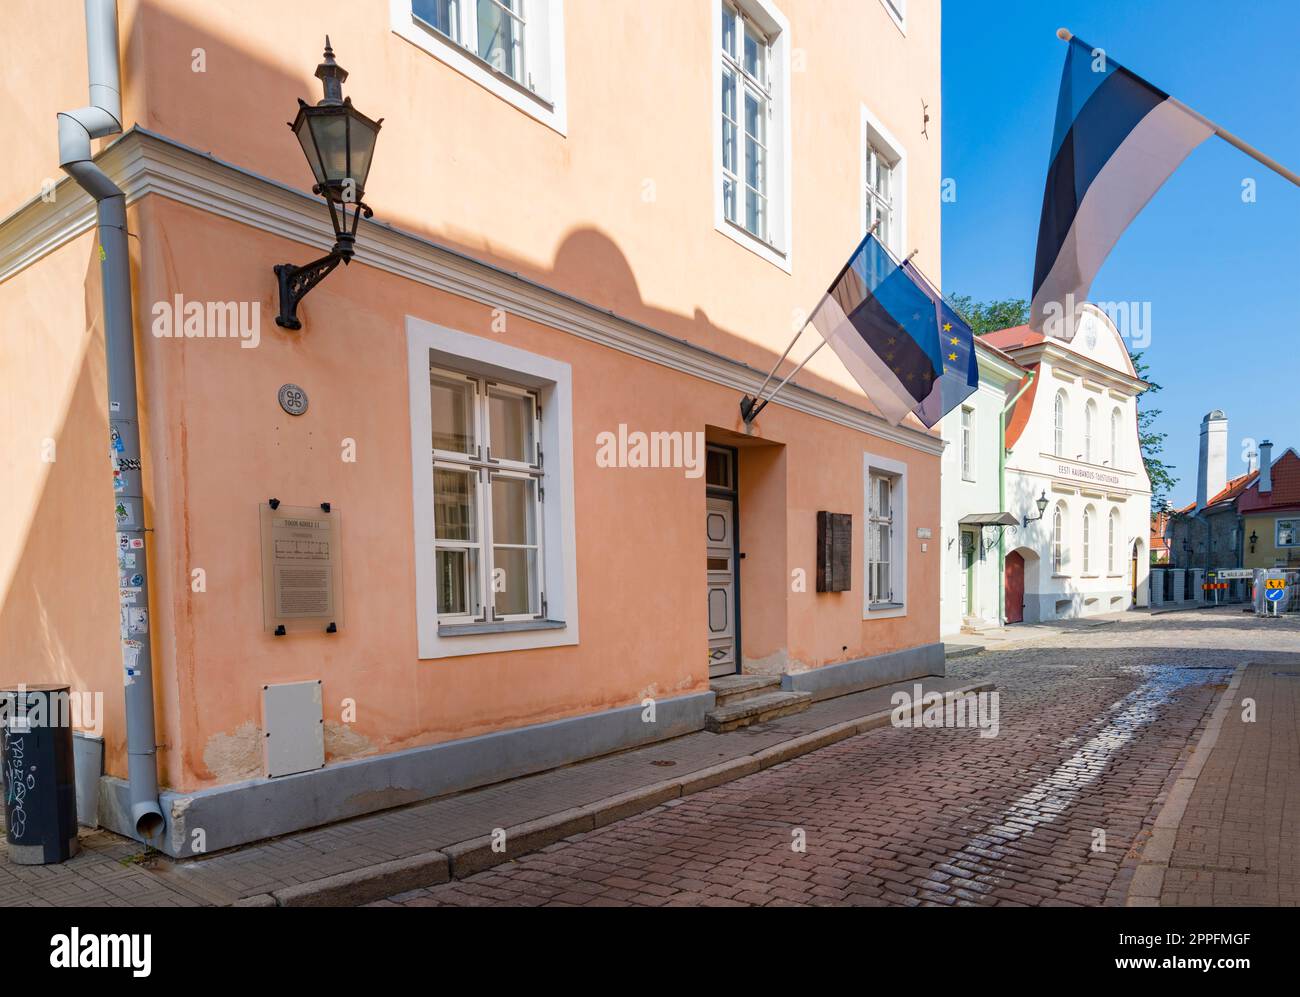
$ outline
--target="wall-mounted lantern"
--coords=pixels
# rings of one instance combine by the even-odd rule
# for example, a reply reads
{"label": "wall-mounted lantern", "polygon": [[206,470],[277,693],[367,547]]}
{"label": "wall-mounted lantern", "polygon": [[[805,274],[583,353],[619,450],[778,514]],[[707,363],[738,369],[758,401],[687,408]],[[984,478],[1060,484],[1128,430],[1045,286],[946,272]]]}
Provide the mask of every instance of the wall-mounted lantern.
{"label": "wall-mounted lantern", "polygon": [[1032,517],[1026,514],[1023,520],[1023,526],[1026,527],[1032,522],[1037,521],[1042,519],[1049,501],[1046,496],[1044,489],[1035,503],[1037,507],[1038,512],[1037,516]]}
{"label": "wall-mounted lantern", "polygon": [[1253,529],[1249,538],[1249,542],[1251,546],[1251,553],[1255,553],[1255,550],[1258,539],[1257,533]]}
{"label": "wall-mounted lantern", "polygon": [[305,265],[281,264],[274,266],[280,290],[280,312],[276,319],[278,326],[294,330],[302,328],[295,312],[299,301],[340,263],[348,264],[354,253],[355,237],[361,215],[369,218],[374,213],[361,201],[382,119],[375,121],[358,112],[342,94],[342,85],[349,73],[337,64],[327,35],[323,60],[314,73],[323,83],[323,100],[313,106],[300,99],[297,117],[290,125],[299,142],[315,177],[313,192],[325,197],[337,241],[328,255]]}

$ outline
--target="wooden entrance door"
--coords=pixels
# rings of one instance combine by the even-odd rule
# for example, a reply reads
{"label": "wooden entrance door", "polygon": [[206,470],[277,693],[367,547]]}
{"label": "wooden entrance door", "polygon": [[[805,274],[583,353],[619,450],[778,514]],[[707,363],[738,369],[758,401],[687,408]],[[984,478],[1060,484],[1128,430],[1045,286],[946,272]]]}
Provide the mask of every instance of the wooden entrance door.
{"label": "wooden entrance door", "polygon": [[1018,623],[1023,621],[1024,596],[1024,560],[1022,555],[1014,551],[1006,556],[1005,565],[1005,611],[1007,623]]}

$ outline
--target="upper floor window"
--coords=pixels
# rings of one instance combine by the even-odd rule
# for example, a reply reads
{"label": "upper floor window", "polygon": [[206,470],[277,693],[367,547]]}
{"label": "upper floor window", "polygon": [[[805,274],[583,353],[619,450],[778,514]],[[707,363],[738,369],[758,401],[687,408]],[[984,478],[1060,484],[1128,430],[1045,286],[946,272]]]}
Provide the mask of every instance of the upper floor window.
{"label": "upper floor window", "polygon": [[716,113],[718,131],[717,228],[789,270],[789,133],[788,92],[789,57],[788,28],[782,15],[766,0],[715,0],[718,29],[715,68],[718,90]]}
{"label": "upper floor window", "polygon": [[864,233],[874,226],[879,241],[900,258],[907,252],[905,219],[906,155],[903,146],[888,132],[877,118],[864,106],[862,110],[862,169],[863,199],[862,224]]}
{"label": "upper floor window", "polygon": [[964,480],[973,481],[975,473],[973,452],[974,410],[968,406],[961,409],[960,444],[961,474]]}
{"label": "upper floor window", "polygon": [[563,46],[563,0],[392,0],[392,30],[516,106],[562,133],[565,129]]}
{"label": "upper floor window", "polygon": [[1085,405],[1084,420],[1084,452],[1083,457],[1086,462],[1092,463],[1096,461],[1096,449],[1095,445],[1096,437],[1097,405],[1091,398]]}
{"label": "upper floor window", "polygon": [[1119,466],[1120,439],[1122,420],[1122,415],[1119,407],[1112,410],[1110,422],[1110,464],[1114,469]]}
{"label": "upper floor window", "polygon": [[1300,519],[1278,519],[1275,523],[1275,547],[1283,547],[1300,546]]}
{"label": "upper floor window", "polygon": [[899,27],[901,29],[905,27],[906,19],[906,0],[881,0],[882,4],[891,17]]}
{"label": "upper floor window", "polygon": [[1057,391],[1054,401],[1053,424],[1054,429],[1053,452],[1056,456],[1065,456],[1066,415],[1068,399],[1064,389]]}

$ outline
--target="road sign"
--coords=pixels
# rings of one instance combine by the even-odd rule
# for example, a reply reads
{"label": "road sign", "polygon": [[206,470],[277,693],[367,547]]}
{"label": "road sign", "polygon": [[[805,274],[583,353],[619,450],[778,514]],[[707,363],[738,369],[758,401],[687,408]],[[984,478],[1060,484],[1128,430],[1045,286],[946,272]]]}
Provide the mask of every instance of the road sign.
{"label": "road sign", "polygon": [[1252,578],[1254,574],[1253,569],[1221,569],[1214,573],[1218,580],[1233,579],[1245,579]]}
{"label": "road sign", "polygon": [[1270,588],[1265,591],[1265,596],[1269,601],[1280,602],[1285,596],[1285,588]]}
{"label": "road sign", "polygon": [[1286,580],[1279,578],[1270,578],[1265,580],[1264,586],[1266,590],[1281,590],[1286,588]]}

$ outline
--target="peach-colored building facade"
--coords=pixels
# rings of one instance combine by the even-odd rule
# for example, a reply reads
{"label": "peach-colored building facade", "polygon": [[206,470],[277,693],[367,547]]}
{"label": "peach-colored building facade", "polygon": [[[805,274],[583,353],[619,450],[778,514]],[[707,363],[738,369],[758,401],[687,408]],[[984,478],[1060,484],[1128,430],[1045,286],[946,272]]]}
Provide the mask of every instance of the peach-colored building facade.
{"label": "peach-colored building facade", "polygon": [[[95,144],[97,162],[127,194],[136,327],[159,769],[167,827],[156,846],[187,855],[202,823],[208,851],[701,728],[712,704],[711,671],[781,675],[784,691],[826,696],[944,668],[938,634],[940,437],[912,421],[895,428],[880,417],[827,349],[747,428],[739,412],[872,221],[894,249],[940,280],[940,4],[878,0],[513,0],[519,23],[495,25],[509,44],[490,49],[472,1],[195,5],[176,0],[122,0],[118,10],[124,134]],[[99,819],[118,830],[125,750],[102,318],[92,199],[58,171],[55,113],[86,102],[85,20],[76,0],[17,0],[0,46],[0,73],[22,117],[0,189],[0,459],[8,511],[0,525],[0,682],[58,681],[103,694],[104,781]],[[365,194],[375,216],[358,230],[357,253],[302,300],[300,331],[278,328],[274,264],[309,262],[333,241],[327,213],[286,120],[321,91],[313,74],[327,30],[355,107],[384,120]],[[342,619],[336,630],[275,635],[264,626],[260,515],[271,497],[293,507],[332,507],[342,554]],[[319,681],[324,768],[287,775],[268,772],[266,686]],[[238,337],[158,335],[169,308],[243,302],[258,323]],[[849,590],[817,592],[817,512],[852,514]],[[634,433],[668,433],[680,466],[638,466]],[[276,399],[284,383],[306,391],[308,411],[291,416]],[[871,481],[891,488],[889,516],[868,502]],[[792,354],[795,362],[818,341],[810,328]]]}

